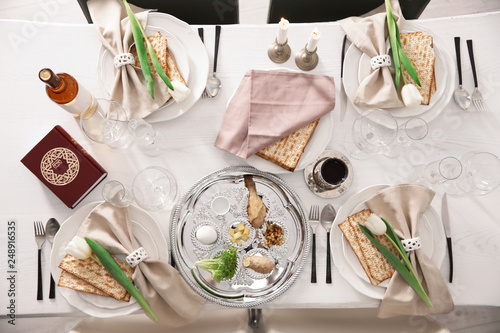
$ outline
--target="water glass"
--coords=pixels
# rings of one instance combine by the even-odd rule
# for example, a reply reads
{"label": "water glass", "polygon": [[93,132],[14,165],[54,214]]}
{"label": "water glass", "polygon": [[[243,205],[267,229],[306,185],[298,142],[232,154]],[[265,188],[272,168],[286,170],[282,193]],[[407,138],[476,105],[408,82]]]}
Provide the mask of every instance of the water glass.
{"label": "water glass", "polygon": [[137,174],[133,181],[132,190],[136,203],[141,207],[147,210],[160,210],[172,207],[176,200],[178,195],[178,190],[176,181],[173,175],[166,169],[161,167],[153,166],[144,169]]}
{"label": "water glass", "polygon": [[436,184],[457,179],[461,175],[462,171],[462,164],[458,159],[454,157],[449,156],[444,158],[430,163],[425,167],[424,172],[424,177],[427,182],[431,184]]}
{"label": "water glass", "polygon": [[428,126],[427,122],[423,119],[419,117],[413,117],[408,120],[399,128],[397,137],[396,144],[407,147],[418,141],[423,140],[427,136],[428,132]]}
{"label": "water glass", "polygon": [[117,207],[122,207],[120,208],[128,207],[134,200],[132,192],[125,186],[120,182],[116,180],[111,180],[106,183],[103,187],[102,191],[102,195],[105,201]]}
{"label": "water glass", "polygon": [[107,145],[112,148],[127,148],[132,141],[132,137],[128,130],[128,115],[119,103],[105,99],[93,99],[90,105],[85,112],[80,115],[80,126],[83,132],[90,140]]}
{"label": "water glass", "polygon": [[462,175],[456,181],[458,187],[465,193],[473,195],[483,195],[489,193],[499,186],[500,182],[500,159],[494,154],[486,152],[470,152],[460,158],[464,169]]}

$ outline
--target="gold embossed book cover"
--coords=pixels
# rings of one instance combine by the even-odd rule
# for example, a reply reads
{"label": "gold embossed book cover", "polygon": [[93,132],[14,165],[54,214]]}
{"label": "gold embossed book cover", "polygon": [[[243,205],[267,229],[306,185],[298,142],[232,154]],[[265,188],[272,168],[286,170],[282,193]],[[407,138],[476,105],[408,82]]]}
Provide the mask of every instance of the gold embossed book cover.
{"label": "gold embossed book cover", "polygon": [[61,126],[57,125],[20,161],[61,200],[69,207],[73,208],[79,204],[108,174],[103,167],[78,144]]}

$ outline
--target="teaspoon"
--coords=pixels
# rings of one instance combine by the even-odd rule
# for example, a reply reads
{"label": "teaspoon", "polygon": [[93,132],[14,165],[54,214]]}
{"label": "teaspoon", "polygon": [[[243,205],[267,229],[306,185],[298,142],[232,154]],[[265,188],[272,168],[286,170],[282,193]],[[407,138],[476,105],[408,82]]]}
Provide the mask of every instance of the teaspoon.
{"label": "teaspoon", "polygon": [[454,92],[454,99],[457,105],[461,107],[463,110],[467,110],[470,106],[471,102],[471,97],[467,91],[462,87],[462,72],[461,67],[460,44],[460,37],[455,37],[455,46],[457,62],[459,86]]}
{"label": "teaspoon", "polygon": [[336,212],[334,208],[331,204],[327,204],[323,209],[320,216],[320,222],[327,232],[327,260],[326,283],[332,283],[331,270],[331,261],[330,238],[330,231],[334,220],[336,216]]}
{"label": "teaspoon", "polygon": [[[51,243],[51,247],[54,239],[54,238],[60,227],[60,225],[56,219],[55,218],[51,218],[47,221],[46,228],[46,240],[47,240]],[[49,294],[49,298],[51,299],[55,298],[55,283],[51,273],[50,291]]]}
{"label": "teaspoon", "polygon": [[221,26],[219,26],[219,25],[215,27],[215,42],[214,61],[213,72],[212,76],[207,79],[206,91],[209,97],[212,98],[216,97],[219,93],[221,85],[221,83],[220,79],[216,77],[217,63],[219,43],[220,38]]}

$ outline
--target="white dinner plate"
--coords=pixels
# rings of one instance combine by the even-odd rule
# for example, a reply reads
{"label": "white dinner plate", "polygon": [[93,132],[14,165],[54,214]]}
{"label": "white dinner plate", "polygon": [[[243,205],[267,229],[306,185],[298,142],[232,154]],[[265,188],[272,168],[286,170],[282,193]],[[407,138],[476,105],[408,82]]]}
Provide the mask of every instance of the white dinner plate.
{"label": "white dinner plate", "polygon": [[[330,240],[334,262],[340,273],[355,289],[367,296],[377,299],[382,299],[385,293],[389,279],[377,286],[373,286],[369,281],[359,261],[343,235],[338,225],[344,221],[351,215],[356,212],[366,208],[365,202],[379,191],[390,185],[376,185],[367,188],[350,197],[339,210],[333,225]],[[429,256],[438,267],[442,265],[446,252],[446,239],[443,226],[441,220],[435,210],[430,206],[424,213],[419,223],[419,234],[421,238],[422,247],[422,251]]]}
{"label": "white dinner plate", "polygon": [[[129,302],[118,301],[111,297],[100,296],[82,292],[75,291],[68,288],[59,287],[58,290],[63,297],[73,306],[85,313],[91,316],[104,318],[125,315],[132,313],[141,307],[132,296]],[[169,258],[169,252],[167,243],[159,226],[155,220],[147,213],[141,209],[135,206],[128,206],[129,214],[132,224],[132,231],[138,242],[146,251],[150,258],[168,262]],[[51,253],[50,267],[54,279],[57,284],[62,270],[58,266],[66,254],[64,250],[67,244],[76,234],[81,224],[88,215],[100,202],[95,202],[85,205],[79,209],[62,224],[60,229],[55,237]]]}
{"label": "white dinner plate", "polygon": [[[325,149],[331,137],[333,128],[333,112],[330,111],[321,118],[304,150],[294,171],[302,170],[317,159],[317,158]],[[274,163],[255,155],[252,155],[245,160],[249,165],[261,171],[277,174],[291,173],[291,172],[279,166]],[[269,70],[280,71],[299,72],[295,70],[286,68],[277,68]],[[233,97],[237,89],[237,87],[227,104],[228,105]]]}
{"label": "white dinner plate", "polygon": [[[155,12],[151,12],[148,17],[147,30],[148,34],[159,31],[167,38],[168,46],[174,56],[180,71],[191,90],[191,94],[183,101],[179,103],[172,101],[168,102],[146,118],[150,122],[156,122],[170,120],[179,117],[188,111],[200,97],[205,88],[209,67],[209,61],[207,52],[203,43],[196,32],[186,23],[168,14]],[[103,45],[100,48],[98,63],[98,74],[100,83],[103,90],[109,95],[114,82],[114,76],[115,70],[112,56]]]}
{"label": "white dinner plate", "polygon": [[[453,68],[453,59],[441,40],[430,32],[426,31],[413,22],[405,22],[404,31],[421,31],[432,36],[435,55],[435,67],[436,91],[431,98],[429,105],[421,105],[411,108],[404,107],[386,109],[395,117],[399,124],[406,122],[410,117],[417,116],[421,117],[428,123],[436,118],[448,103],[453,93],[455,85],[455,71]],[[372,72],[369,58],[353,44],[347,50],[344,62],[344,82],[347,96],[351,102],[353,101],[360,82]],[[370,108],[363,107],[353,104],[354,108],[361,114]]]}

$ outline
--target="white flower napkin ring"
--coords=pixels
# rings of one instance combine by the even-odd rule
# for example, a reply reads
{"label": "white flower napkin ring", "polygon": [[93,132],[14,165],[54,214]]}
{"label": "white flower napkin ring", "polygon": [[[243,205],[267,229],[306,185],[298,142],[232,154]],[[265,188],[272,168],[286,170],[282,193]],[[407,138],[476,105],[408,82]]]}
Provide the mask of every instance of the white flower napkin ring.
{"label": "white flower napkin ring", "polygon": [[420,237],[414,237],[416,238],[406,239],[402,240],[401,242],[403,246],[407,252],[417,250],[421,248],[421,244]]}
{"label": "white flower napkin ring", "polygon": [[135,63],[135,59],[133,55],[130,53],[121,53],[123,54],[119,54],[114,57],[114,64],[116,68],[119,68],[123,66],[128,64],[132,65]]}
{"label": "white flower napkin ring", "polygon": [[379,55],[372,58],[371,59],[370,63],[373,70],[377,69],[381,67],[388,67],[392,65],[392,61],[390,56],[388,55]]}
{"label": "white flower napkin ring", "polygon": [[132,267],[136,267],[139,263],[148,258],[148,254],[142,246],[127,256],[126,259],[127,263]]}

